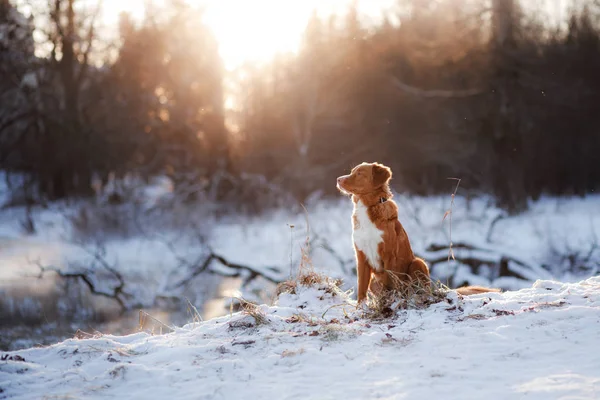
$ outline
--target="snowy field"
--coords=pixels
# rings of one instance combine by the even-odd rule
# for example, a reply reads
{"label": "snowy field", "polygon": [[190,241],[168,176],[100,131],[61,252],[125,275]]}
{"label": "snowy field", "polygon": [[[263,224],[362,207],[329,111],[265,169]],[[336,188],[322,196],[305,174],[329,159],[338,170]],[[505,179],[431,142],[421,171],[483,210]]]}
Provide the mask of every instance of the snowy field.
{"label": "snowy field", "polygon": [[[8,209],[0,213],[0,260],[4,267],[0,273],[0,279],[22,282],[23,275],[38,275],[37,263],[54,266],[66,271],[78,270],[91,264],[91,254],[100,251],[107,262],[130,280],[128,289],[143,306],[151,306],[157,298],[181,294],[175,286],[190,275],[209,250],[226,258],[229,262],[242,264],[281,280],[294,273],[308,236],[313,264],[320,271],[334,277],[344,279],[351,288],[354,283],[350,216],[353,208],[349,199],[317,200],[306,204],[306,213],[298,207],[273,211],[257,217],[228,216],[217,219],[196,210],[177,210],[194,228],[163,228],[153,215],[142,217],[142,227],[132,223],[124,229],[126,233],[88,238],[74,228],[71,221],[77,216],[80,205],[58,206],[34,210],[36,233],[25,235],[21,226],[25,214],[23,209]],[[432,267],[433,276],[455,287],[464,283],[496,286],[513,290],[528,286],[537,279],[554,279],[571,282],[595,275],[600,271],[600,213],[600,196],[566,199],[546,198],[531,204],[530,210],[518,216],[506,216],[485,198],[466,199],[457,196],[452,215],[452,239],[449,233],[449,218],[443,219],[451,200],[446,196],[425,198],[397,195],[401,221],[408,233],[415,252],[430,262],[438,260]],[[474,258],[495,265],[506,257],[508,269],[519,276],[504,276],[484,265],[475,271],[464,263]],[[114,210],[107,206],[87,207],[90,213],[100,212],[121,215],[121,221],[132,221],[137,218],[120,208]],[[241,289],[244,296],[250,296],[265,283],[260,280]],[[207,272],[225,274],[233,272],[213,262]],[[446,262],[451,238],[458,261]],[[190,279],[190,285],[198,285],[198,278]],[[459,248],[460,244],[468,244],[473,249]],[[168,208],[162,216],[171,212]]]}
{"label": "snowy field", "polygon": [[161,335],[142,333],[119,337],[110,335],[68,340],[51,346],[6,353],[0,362],[0,399],[153,399],[158,398],[191,399],[496,399],[600,399],[600,277],[569,284],[546,280],[536,281],[531,287],[517,291],[459,298],[452,291],[446,299],[423,310],[399,311],[394,318],[381,321],[367,319],[344,293],[328,283],[318,283],[310,287],[297,286],[293,293],[283,293],[275,304],[173,329],[172,333]]}
{"label": "snowy field", "polygon": [[[0,349],[18,349],[69,337],[79,328],[91,332],[96,328],[105,333],[128,333],[137,327],[137,311],[142,308],[165,322],[180,325],[191,320],[190,303],[206,318],[227,314],[233,297],[239,296],[255,302],[271,304],[274,285],[260,277],[261,273],[279,282],[296,274],[303,249],[307,250],[316,271],[344,281],[343,290],[351,290],[355,284],[353,248],[351,242],[351,201],[343,196],[333,200],[313,199],[305,204],[306,212],[298,205],[291,205],[253,217],[232,213],[217,218],[207,204],[193,206],[176,203],[163,180],[158,180],[149,185],[136,185],[129,202],[110,206],[102,197],[96,202],[76,202],[35,208],[30,212],[36,227],[34,232],[25,232],[26,210],[21,207],[6,208],[0,211]],[[454,288],[466,283],[492,286],[512,290],[528,287],[538,279],[574,282],[599,274],[600,266],[600,214],[600,195],[581,198],[544,198],[531,204],[528,212],[517,216],[507,216],[484,197],[468,199],[458,196],[452,209],[452,238],[450,234],[450,218],[443,219],[450,206],[450,196],[420,197],[396,194],[401,220],[408,233],[415,251],[429,262],[434,277]],[[39,265],[56,268],[65,273],[85,272],[101,291],[109,292],[120,284],[102,262],[121,275],[125,283],[123,302],[129,312],[120,317],[118,304],[111,299],[91,294],[85,285],[72,281],[68,284],[49,271],[39,280]],[[243,282],[254,276],[243,270],[239,279],[222,281],[222,277],[241,272],[225,266],[215,258],[202,273],[195,274],[212,253],[258,272],[258,278]],[[455,260],[447,261],[450,238],[454,244]],[[43,325],[36,335],[26,333],[33,327],[37,330],[39,323]]]}
{"label": "snowy field", "polygon": [[[136,202],[117,205],[98,203],[53,204],[32,210],[35,232],[26,232],[26,209],[15,207],[0,211],[0,335],[23,318],[44,318],[52,332],[51,316],[70,315],[70,325],[46,344],[69,338],[61,343],[37,347],[26,329],[9,344],[16,351],[0,352],[0,399],[118,398],[237,399],[437,398],[542,399],[600,399],[600,357],[597,349],[600,336],[600,276],[600,245],[597,234],[600,230],[600,195],[583,198],[544,198],[531,204],[529,211],[518,216],[507,216],[487,199],[457,197],[452,210],[452,232],[450,236],[449,196],[427,197],[396,195],[400,216],[417,254],[429,260],[434,276],[454,287],[465,282],[501,287],[508,291],[462,298],[451,292],[445,300],[425,308],[400,311],[388,320],[374,320],[366,309],[356,310],[352,290],[355,283],[350,218],[352,206],[349,199],[309,201],[303,209],[294,205],[254,217],[230,214],[217,218],[206,206],[195,208],[169,203],[170,193],[157,184],[139,188]],[[95,308],[112,300],[90,295],[83,284],[66,290],[60,280],[36,278],[40,265],[54,267],[63,272],[86,272],[103,291],[115,286],[114,275],[103,263],[125,278],[126,304],[134,313],[143,308],[159,319],[156,330],[118,336],[123,327],[89,335],[86,322],[98,312]],[[214,259],[201,274],[193,275],[211,253],[279,281],[297,275],[303,248],[317,272],[344,282],[339,288],[327,281],[273,298],[274,285],[243,272],[239,280],[248,284],[216,294],[217,277],[239,272]],[[237,313],[228,309],[235,295],[264,305]],[[196,322],[181,326],[168,316],[188,310],[191,303],[201,312],[184,320]],[[202,308],[213,296],[221,296],[211,314]],[[452,241],[456,260],[448,260],[448,245]],[[220,316],[200,322],[207,314]]]}

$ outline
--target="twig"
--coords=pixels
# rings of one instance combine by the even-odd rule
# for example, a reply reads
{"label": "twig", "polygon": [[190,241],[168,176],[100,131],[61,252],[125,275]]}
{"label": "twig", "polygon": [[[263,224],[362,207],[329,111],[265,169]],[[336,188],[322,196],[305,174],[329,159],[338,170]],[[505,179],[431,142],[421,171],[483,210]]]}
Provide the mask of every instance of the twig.
{"label": "twig", "polygon": [[327,312],[333,308],[347,306],[345,305],[350,305],[347,303],[341,303],[339,304],[335,304],[327,308],[322,315],[321,317],[323,320]]}
{"label": "twig", "polygon": [[452,233],[452,217],[455,198],[458,189],[460,184],[461,180],[460,178],[447,178],[450,180],[456,180],[457,182],[456,186],[453,193],[451,195],[451,200],[450,209],[445,212],[442,222],[449,216],[449,246],[448,257],[447,261],[450,262],[450,258],[455,259],[453,250]]}
{"label": "twig", "polygon": [[213,255],[211,254],[206,258],[202,264],[198,266],[199,261],[193,264],[188,264],[189,269],[191,270],[191,274],[182,279],[171,288],[174,289],[183,286],[196,277],[208,269],[213,259]]}
{"label": "twig", "polygon": [[197,309],[191,302],[190,300],[186,298],[186,300],[188,304],[188,310],[192,311],[194,312],[193,318],[198,320],[198,322],[203,322],[203,319],[201,315]]}
{"label": "twig", "polygon": [[288,224],[288,225],[290,229],[290,271],[289,278],[292,279],[293,273],[293,230],[295,227],[295,225],[293,224]]}
{"label": "twig", "polygon": [[118,303],[122,312],[126,311],[128,308],[121,296],[129,297],[131,296],[123,291],[124,285],[124,281],[118,277],[119,281],[119,285],[115,288],[114,288],[112,293],[97,289],[95,284],[89,275],[90,271],[84,272],[64,272],[59,268],[52,266],[43,266],[38,261],[37,265],[40,270],[39,278],[42,278],[44,273],[50,271],[55,273],[62,278],[80,280],[87,286],[92,294],[112,299]]}
{"label": "twig", "polygon": [[145,322],[145,318],[147,317],[159,324],[174,332],[176,330],[146,312],[142,310],[139,310],[139,330],[142,331]]}
{"label": "twig", "polygon": [[301,260],[299,270],[300,275],[300,269],[307,265],[307,264],[311,264],[310,260],[311,252],[310,229],[309,215],[307,210],[303,203],[300,204],[303,209],[305,214],[306,230],[306,237],[304,245],[300,247],[301,253]]}

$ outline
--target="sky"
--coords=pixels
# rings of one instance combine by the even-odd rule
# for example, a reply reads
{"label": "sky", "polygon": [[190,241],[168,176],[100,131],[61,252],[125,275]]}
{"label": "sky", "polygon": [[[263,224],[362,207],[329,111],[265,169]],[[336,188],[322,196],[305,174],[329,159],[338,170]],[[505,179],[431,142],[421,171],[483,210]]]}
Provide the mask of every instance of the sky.
{"label": "sky", "polygon": [[[246,61],[266,61],[279,52],[294,52],[299,46],[301,35],[313,10],[325,15],[335,12],[343,13],[353,0],[188,0],[189,5],[206,5],[205,23],[212,29],[219,43],[220,51],[227,69],[233,69]],[[104,0],[104,18],[107,23],[116,22],[120,12],[125,11],[129,12],[135,17],[142,17],[144,0]],[[397,0],[357,0],[360,13],[368,17],[378,18],[395,4]]]}
{"label": "sky", "polygon": [[[270,60],[276,53],[285,53],[294,52],[298,49],[302,33],[311,14],[315,9],[321,16],[333,13],[343,14],[352,2],[356,1],[359,12],[364,18],[379,19],[387,11],[391,11],[398,2],[397,0],[184,0],[192,6],[202,6],[206,9],[204,21],[214,33],[219,43],[220,52],[227,70],[233,70],[246,61],[263,62]],[[108,32],[114,31],[120,12],[128,12],[135,18],[142,18],[144,13],[144,5],[147,0],[103,0],[102,13],[104,23],[108,28]],[[540,10],[546,10],[541,17],[553,25],[563,17],[570,0],[528,0],[521,3],[525,9],[536,10],[539,16]],[[27,15],[29,0],[16,0],[20,7]],[[93,7],[99,0],[77,0],[87,7]],[[162,3],[166,0],[150,0],[156,3]],[[458,7],[461,1],[457,0]]]}

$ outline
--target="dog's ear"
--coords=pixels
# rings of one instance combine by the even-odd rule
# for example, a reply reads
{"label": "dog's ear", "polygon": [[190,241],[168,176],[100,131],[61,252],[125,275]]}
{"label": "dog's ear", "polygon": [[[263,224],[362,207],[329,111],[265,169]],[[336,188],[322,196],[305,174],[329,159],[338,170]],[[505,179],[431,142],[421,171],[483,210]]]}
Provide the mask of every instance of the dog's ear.
{"label": "dog's ear", "polygon": [[381,164],[374,163],[372,169],[373,179],[373,183],[378,186],[386,184],[390,180],[392,176],[391,169]]}

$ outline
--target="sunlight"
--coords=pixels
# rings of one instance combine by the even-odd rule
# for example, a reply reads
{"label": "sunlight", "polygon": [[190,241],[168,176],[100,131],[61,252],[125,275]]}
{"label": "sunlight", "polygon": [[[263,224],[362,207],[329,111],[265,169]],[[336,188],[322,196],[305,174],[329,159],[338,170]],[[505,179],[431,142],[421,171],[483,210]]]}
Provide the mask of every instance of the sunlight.
{"label": "sunlight", "polygon": [[108,23],[118,22],[118,15],[123,12],[129,13],[132,17],[137,18],[141,18],[144,13],[144,0],[131,0],[127,1],[117,0],[103,0],[103,12],[105,20]]}
{"label": "sunlight", "polygon": [[[187,0],[192,6],[206,6],[205,22],[214,33],[219,43],[221,55],[228,70],[232,70],[246,61],[261,62],[269,60],[277,53],[294,52],[298,47],[302,33],[313,10],[317,10],[322,15],[329,15],[333,13],[343,13],[354,0]],[[120,12],[129,12],[136,18],[142,18],[144,11],[144,0],[105,0],[104,7],[105,22],[116,22]],[[384,10],[393,6],[395,0],[363,0],[356,3],[362,16],[373,18],[379,18]]]}

